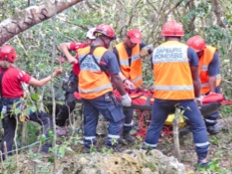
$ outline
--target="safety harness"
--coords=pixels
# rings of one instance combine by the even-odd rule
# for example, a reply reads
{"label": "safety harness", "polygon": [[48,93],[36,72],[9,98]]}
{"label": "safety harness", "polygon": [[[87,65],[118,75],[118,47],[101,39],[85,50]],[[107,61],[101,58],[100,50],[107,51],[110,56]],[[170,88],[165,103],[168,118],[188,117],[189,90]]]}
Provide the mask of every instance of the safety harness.
{"label": "safety harness", "polygon": [[92,55],[91,56],[94,61],[99,67],[103,72],[105,72],[106,75],[109,76],[105,67],[98,63],[94,55],[93,54],[94,50],[98,47],[103,47],[101,46],[95,46],[91,45],[90,48],[90,52],[84,56],[80,62],[80,67],[82,63],[84,61],[88,55]]}

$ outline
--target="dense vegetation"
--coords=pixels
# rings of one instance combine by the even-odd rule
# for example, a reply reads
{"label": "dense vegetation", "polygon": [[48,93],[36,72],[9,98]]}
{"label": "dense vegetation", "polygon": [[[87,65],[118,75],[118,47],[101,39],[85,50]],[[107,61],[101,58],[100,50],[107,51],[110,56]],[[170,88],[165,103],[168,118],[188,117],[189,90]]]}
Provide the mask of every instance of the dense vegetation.
{"label": "dense vegetation", "polygon": [[[183,43],[190,37],[197,34],[201,35],[207,42],[210,45],[216,46],[219,50],[221,67],[221,74],[223,79],[222,86],[223,93],[229,99],[231,98],[232,64],[231,55],[232,13],[231,15],[232,1],[228,0],[175,0],[169,1],[161,0],[129,0],[125,1],[119,0],[86,0],[75,5],[56,15],[52,18],[44,21],[11,38],[7,42],[16,48],[18,54],[18,58],[16,65],[37,78],[41,78],[50,73],[54,67],[61,66],[57,59],[62,56],[58,45],[63,42],[80,41],[85,41],[85,33],[91,28],[99,24],[104,23],[110,24],[115,30],[117,34],[117,41],[111,44],[113,46],[120,41],[127,30],[133,28],[139,28],[142,32],[144,42],[156,46],[160,44],[163,40],[160,34],[161,28],[165,21],[172,19],[182,22],[185,29],[185,35],[182,39]],[[1,26],[0,35],[6,20],[16,16],[20,13],[25,13],[22,11],[30,6],[38,5],[44,0],[30,0],[26,1],[16,0],[0,0],[0,28]],[[225,138],[227,135],[227,140],[222,140],[216,136],[212,137],[211,141],[217,144],[217,152],[220,151],[219,156],[216,152],[212,155],[217,159],[213,171],[224,172],[232,171],[232,165],[231,163],[226,166],[227,169],[223,169],[223,154],[227,154],[227,160],[232,161],[231,146],[231,132],[227,132]],[[52,99],[51,92],[51,85],[48,85],[40,89],[34,89],[30,88],[30,93],[33,94],[32,98],[41,104],[51,103]],[[65,67],[64,75],[54,80],[55,96],[57,101],[63,101],[63,93],[61,87],[62,78],[69,73],[71,67],[67,62],[61,65]],[[18,143],[29,144],[35,141],[38,132],[33,125],[27,123],[27,128],[24,128],[29,135],[18,140]],[[145,83],[149,85],[152,83],[152,76],[149,61],[144,61],[144,75]],[[230,106],[226,106],[221,109],[222,118],[231,116],[232,111]],[[55,4],[49,9],[46,10],[57,12]],[[64,145],[66,149],[70,146],[68,141]],[[230,144],[228,147],[220,142]],[[37,94],[43,97],[41,101]],[[21,133],[19,133],[18,137],[22,137]],[[63,2],[60,0],[57,3]]]}

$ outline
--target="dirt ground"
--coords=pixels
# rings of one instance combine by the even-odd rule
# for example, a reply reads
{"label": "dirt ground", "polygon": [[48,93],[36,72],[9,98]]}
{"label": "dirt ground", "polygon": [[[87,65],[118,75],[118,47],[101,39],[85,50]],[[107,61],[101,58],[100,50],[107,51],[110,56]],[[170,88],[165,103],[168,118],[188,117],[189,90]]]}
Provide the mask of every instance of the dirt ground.
{"label": "dirt ground", "polygon": [[[213,136],[209,135],[210,143],[209,159],[213,161],[211,167],[206,171],[195,171],[194,173],[198,174],[202,173],[209,174],[232,174],[232,130],[231,132],[232,124],[232,118],[222,120],[222,119],[218,121],[222,126],[223,130],[218,134]],[[54,161],[52,154],[43,154],[37,153],[38,148],[36,147],[21,153],[18,157],[16,156],[1,164],[4,170],[0,171],[0,174],[11,173],[15,173],[16,169],[15,165],[20,166],[20,173],[30,173],[29,171],[33,171],[32,173],[49,173],[52,169],[53,163],[49,163]],[[58,144],[66,149],[66,152],[60,151],[56,163],[59,169],[62,165],[72,163],[73,153],[69,152],[67,149],[71,148],[75,154],[84,152],[83,143],[82,139],[81,120],[77,120],[76,124],[71,125],[76,128],[74,132],[71,131],[72,126],[69,126],[69,132],[67,136],[62,137],[58,137],[57,144]],[[194,166],[197,161],[197,157],[195,153],[194,145],[191,133],[181,137],[180,140],[181,163],[185,165],[187,169],[191,170],[195,170]],[[107,134],[107,127],[108,123],[104,119],[100,119],[99,122],[97,132],[97,145],[95,151],[101,152],[104,151],[104,147]],[[160,138],[158,149],[164,154],[168,156],[174,156],[174,146],[172,136],[164,136]],[[121,150],[125,150],[130,149],[130,150],[142,148],[141,147],[143,140],[141,137],[135,137],[137,141],[133,144],[128,144],[120,145]],[[135,128],[138,128],[138,126],[135,119]],[[134,133],[136,130],[133,130]]]}

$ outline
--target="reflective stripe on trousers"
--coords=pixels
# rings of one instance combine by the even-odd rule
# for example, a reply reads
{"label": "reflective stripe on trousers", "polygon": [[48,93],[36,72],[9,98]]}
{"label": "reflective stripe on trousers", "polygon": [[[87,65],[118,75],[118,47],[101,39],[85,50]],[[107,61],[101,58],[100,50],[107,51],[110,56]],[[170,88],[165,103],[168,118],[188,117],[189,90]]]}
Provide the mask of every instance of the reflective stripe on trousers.
{"label": "reflective stripe on trousers", "polygon": [[91,140],[96,138],[96,136],[88,136],[90,137],[85,136],[84,139],[87,140]]}
{"label": "reflective stripe on trousers", "polygon": [[118,135],[114,135],[108,134],[108,138],[115,139],[119,139],[121,137]]}
{"label": "reflective stripe on trousers", "polygon": [[128,127],[132,127],[133,125],[133,121],[132,119],[131,123],[128,124],[124,123],[124,126]]}

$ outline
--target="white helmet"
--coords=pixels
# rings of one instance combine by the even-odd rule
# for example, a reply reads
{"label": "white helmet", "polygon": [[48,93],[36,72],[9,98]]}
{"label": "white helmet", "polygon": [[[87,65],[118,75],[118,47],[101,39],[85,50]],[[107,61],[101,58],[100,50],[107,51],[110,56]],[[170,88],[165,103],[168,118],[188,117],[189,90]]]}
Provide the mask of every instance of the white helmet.
{"label": "white helmet", "polygon": [[92,28],[90,29],[89,29],[86,35],[86,37],[92,40],[96,39],[96,38],[93,34],[96,28]]}

